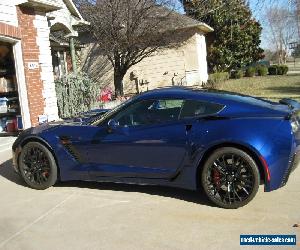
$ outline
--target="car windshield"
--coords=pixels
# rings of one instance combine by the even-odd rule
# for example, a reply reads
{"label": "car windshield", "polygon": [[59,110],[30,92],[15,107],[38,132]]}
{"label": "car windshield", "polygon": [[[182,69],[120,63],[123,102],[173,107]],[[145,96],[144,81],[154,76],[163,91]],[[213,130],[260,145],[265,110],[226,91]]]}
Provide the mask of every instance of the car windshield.
{"label": "car windshield", "polygon": [[133,98],[131,98],[127,100],[114,108],[102,115],[97,119],[95,120],[94,118],[93,120],[90,124],[90,125],[97,126],[100,124],[109,117],[117,112],[133,100]]}

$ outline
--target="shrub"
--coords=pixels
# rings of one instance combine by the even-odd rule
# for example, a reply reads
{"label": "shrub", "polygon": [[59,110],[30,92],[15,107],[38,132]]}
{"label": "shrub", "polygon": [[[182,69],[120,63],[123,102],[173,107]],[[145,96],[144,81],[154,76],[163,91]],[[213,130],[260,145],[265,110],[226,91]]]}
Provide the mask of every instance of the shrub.
{"label": "shrub", "polygon": [[243,77],[244,74],[242,70],[235,70],[231,72],[231,78],[235,79],[239,79]]}
{"label": "shrub", "polygon": [[280,75],[286,75],[289,69],[287,65],[277,65],[277,74]]}
{"label": "shrub", "polygon": [[59,115],[62,118],[68,118],[73,117],[84,111],[90,110],[92,105],[96,102],[96,97],[98,93],[96,84],[88,75],[84,74],[70,74],[62,78],[55,81],[56,92],[57,96],[57,100]]}
{"label": "shrub", "polygon": [[214,88],[220,83],[224,82],[229,79],[229,73],[227,72],[217,72],[209,75],[208,84],[209,87]]}
{"label": "shrub", "polygon": [[284,75],[286,75],[288,73],[289,69],[290,68],[286,65],[283,65],[284,71]]}
{"label": "shrub", "polygon": [[289,69],[287,65],[273,65],[269,67],[269,74],[272,75],[286,75]]}
{"label": "shrub", "polygon": [[250,66],[250,67],[247,68],[245,74],[246,77],[253,77],[255,74],[256,73],[256,69],[255,68]]}
{"label": "shrub", "polygon": [[280,65],[276,65],[277,69],[277,75],[283,75],[284,71],[283,67]]}
{"label": "shrub", "polygon": [[277,75],[277,66],[275,65],[271,66],[268,68],[269,75]]}
{"label": "shrub", "polygon": [[264,65],[258,65],[256,68],[256,69],[258,76],[266,76],[268,73],[268,68]]}

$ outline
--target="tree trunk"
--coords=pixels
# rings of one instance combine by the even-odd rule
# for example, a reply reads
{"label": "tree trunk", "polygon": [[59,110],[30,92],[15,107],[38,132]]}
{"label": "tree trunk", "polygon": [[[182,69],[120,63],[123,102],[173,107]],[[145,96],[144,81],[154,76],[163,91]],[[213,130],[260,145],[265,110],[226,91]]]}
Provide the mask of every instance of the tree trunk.
{"label": "tree trunk", "polygon": [[121,73],[120,70],[116,69],[114,69],[114,79],[115,93],[115,97],[119,97],[124,95],[123,88],[123,79],[125,75],[122,71]]}

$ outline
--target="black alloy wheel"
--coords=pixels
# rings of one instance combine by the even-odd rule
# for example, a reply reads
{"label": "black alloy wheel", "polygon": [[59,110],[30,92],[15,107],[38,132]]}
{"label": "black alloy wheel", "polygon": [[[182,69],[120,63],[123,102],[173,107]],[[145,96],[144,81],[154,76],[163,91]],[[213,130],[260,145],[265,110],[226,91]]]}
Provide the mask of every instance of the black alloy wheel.
{"label": "black alloy wheel", "polygon": [[202,175],[202,185],[205,192],[208,197],[212,202],[221,207],[230,209],[244,206],[252,200],[258,191],[260,178],[259,172],[255,161],[245,152],[236,148],[224,147],[213,152],[207,160],[203,168]]}
{"label": "black alloy wheel", "polygon": [[36,142],[29,142],[23,147],[19,157],[19,168],[21,175],[26,183],[32,188],[42,190],[54,185],[57,179],[57,166],[54,158],[52,154],[49,149],[40,143]]}

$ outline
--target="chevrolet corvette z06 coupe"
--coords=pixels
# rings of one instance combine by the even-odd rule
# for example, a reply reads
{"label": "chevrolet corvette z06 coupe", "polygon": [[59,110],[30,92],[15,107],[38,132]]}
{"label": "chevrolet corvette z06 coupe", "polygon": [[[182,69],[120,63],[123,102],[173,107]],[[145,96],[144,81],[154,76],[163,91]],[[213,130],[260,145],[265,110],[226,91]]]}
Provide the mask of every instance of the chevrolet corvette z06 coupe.
{"label": "chevrolet corvette z06 coupe", "polygon": [[13,145],[13,167],[30,187],[37,189],[45,189],[53,185],[58,181],[83,180],[88,181],[126,183],[169,186],[193,190],[202,189],[210,200],[218,206],[225,208],[237,208],[245,205],[253,199],[257,192],[260,184],[263,184],[266,192],[278,189],[286,184],[290,174],[298,164],[300,136],[298,111],[300,107],[296,101],[285,99],[277,103],[234,93],[178,87],[171,87],[149,91],[139,95],[111,110],[103,112],[98,116],[93,113],[93,118],[78,122],[57,122],[45,124],[23,131]]}

